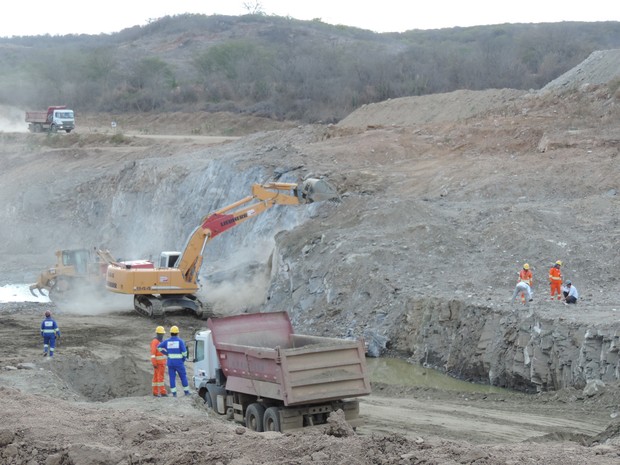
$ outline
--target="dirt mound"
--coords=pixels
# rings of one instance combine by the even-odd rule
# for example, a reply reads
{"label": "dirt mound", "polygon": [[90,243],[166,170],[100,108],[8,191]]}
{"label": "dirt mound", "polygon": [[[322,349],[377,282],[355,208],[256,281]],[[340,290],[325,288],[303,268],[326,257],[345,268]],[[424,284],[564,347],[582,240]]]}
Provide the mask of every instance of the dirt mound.
{"label": "dirt mound", "polygon": [[541,93],[557,90],[565,90],[574,89],[588,84],[592,85],[605,84],[611,81],[620,79],[620,49],[595,51],[585,60],[577,66],[568,71],[549,83],[541,89]]}
{"label": "dirt mound", "polygon": [[492,89],[483,91],[460,90],[448,93],[415,97],[405,97],[362,106],[338,123],[338,128],[367,127],[411,126],[429,123],[440,123],[462,121],[477,115],[483,114],[491,110],[509,106],[512,102],[524,96],[526,92],[510,89]]}

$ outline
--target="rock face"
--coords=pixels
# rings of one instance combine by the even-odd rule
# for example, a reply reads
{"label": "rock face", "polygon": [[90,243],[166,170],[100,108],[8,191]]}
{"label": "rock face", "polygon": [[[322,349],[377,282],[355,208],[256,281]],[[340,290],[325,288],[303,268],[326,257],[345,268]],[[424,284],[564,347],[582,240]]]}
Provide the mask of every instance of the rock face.
{"label": "rock face", "polygon": [[615,381],[619,379],[620,367],[619,347],[620,341],[620,322],[613,325],[596,325],[581,323],[562,317],[541,317],[539,312],[498,312],[488,308],[477,307],[453,300],[449,301],[432,299],[413,302],[404,314],[403,328],[393,345],[410,353],[411,358],[421,364],[437,367],[458,377],[526,391],[556,390],[568,387],[583,388],[588,380]]}

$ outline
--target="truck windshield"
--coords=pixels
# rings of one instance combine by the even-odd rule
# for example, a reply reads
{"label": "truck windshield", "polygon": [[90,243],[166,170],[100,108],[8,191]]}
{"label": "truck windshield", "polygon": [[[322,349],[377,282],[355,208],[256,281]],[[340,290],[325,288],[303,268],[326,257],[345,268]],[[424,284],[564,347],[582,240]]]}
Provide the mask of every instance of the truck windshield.
{"label": "truck windshield", "polygon": [[73,119],[73,112],[71,111],[59,111],[57,112],[56,113],[56,117],[62,119]]}

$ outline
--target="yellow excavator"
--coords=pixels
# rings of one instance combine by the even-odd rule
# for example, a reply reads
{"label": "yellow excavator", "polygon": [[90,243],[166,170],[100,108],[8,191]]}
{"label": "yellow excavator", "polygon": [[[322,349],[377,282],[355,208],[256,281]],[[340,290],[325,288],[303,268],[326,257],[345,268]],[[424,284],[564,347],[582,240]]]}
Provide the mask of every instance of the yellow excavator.
{"label": "yellow excavator", "polygon": [[[260,214],[277,205],[298,205],[337,198],[337,191],[323,179],[310,178],[298,184],[275,182],[252,185],[251,195],[205,216],[189,237],[183,252],[162,252],[158,266],[146,260],[116,262],[112,260],[107,269],[106,288],[115,293],[134,295],[134,307],[137,312],[148,317],[161,317],[167,309],[188,309],[201,318],[208,317],[206,309],[195,294],[199,290],[198,277],[202,264],[204,248],[208,242],[218,235]],[[101,255],[111,259],[111,255],[106,251],[100,251]]]}

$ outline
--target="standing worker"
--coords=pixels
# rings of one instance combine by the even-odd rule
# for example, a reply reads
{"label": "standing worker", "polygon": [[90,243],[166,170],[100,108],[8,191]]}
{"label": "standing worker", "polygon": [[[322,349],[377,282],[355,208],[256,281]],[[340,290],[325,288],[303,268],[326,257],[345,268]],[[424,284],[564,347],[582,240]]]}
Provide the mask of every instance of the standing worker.
{"label": "standing worker", "polygon": [[550,290],[551,300],[554,300],[554,295],[557,295],[557,299],[558,301],[562,300],[562,275],[560,269],[563,263],[558,259],[549,272]]}
{"label": "standing worker", "polygon": [[56,321],[52,319],[50,311],[45,311],[45,318],[41,324],[41,334],[43,338],[44,345],[44,349],[43,356],[47,356],[49,352],[50,357],[54,356],[55,347],[56,343],[56,337],[60,338],[60,331]]}
{"label": "standing worker", "polygon": [[527,299],[528,302],[533,300],[531,288],[533,284],[533,276],[532,272],[528,263],[525,263],[522,268],[522,269],[519,273],[518,283],[523,282],[527,284],[530,288],[529,292],[521,291],[521,301],[524,305],[526,302],[526,293],[528,294]]}
{"label": "standing worker", "polygon": [[170,390],[174,398],[177,396],[176,381],[176,374],[178,373],[186,396],[191,395],[184,364],[188,354],[184,341],[178,337],[179,330],[177,326],[171,326],[170,331],[171,337],[165,340],[158,345],[158,349],[167,356],[167,363],[170,385]]}
{"label": "standing worker", "polygon": [[154,368],[154,372],[152,382],[152,388],[153,396],[160,397],[166,397],[167,394],[164,381],[166,362],[166,357],[158,348],[158,346],[162,341],[165,331],[164,326],[157,326],[155,333],[155,337],[151,342],[150,349],[151,357],[151,361]]}

